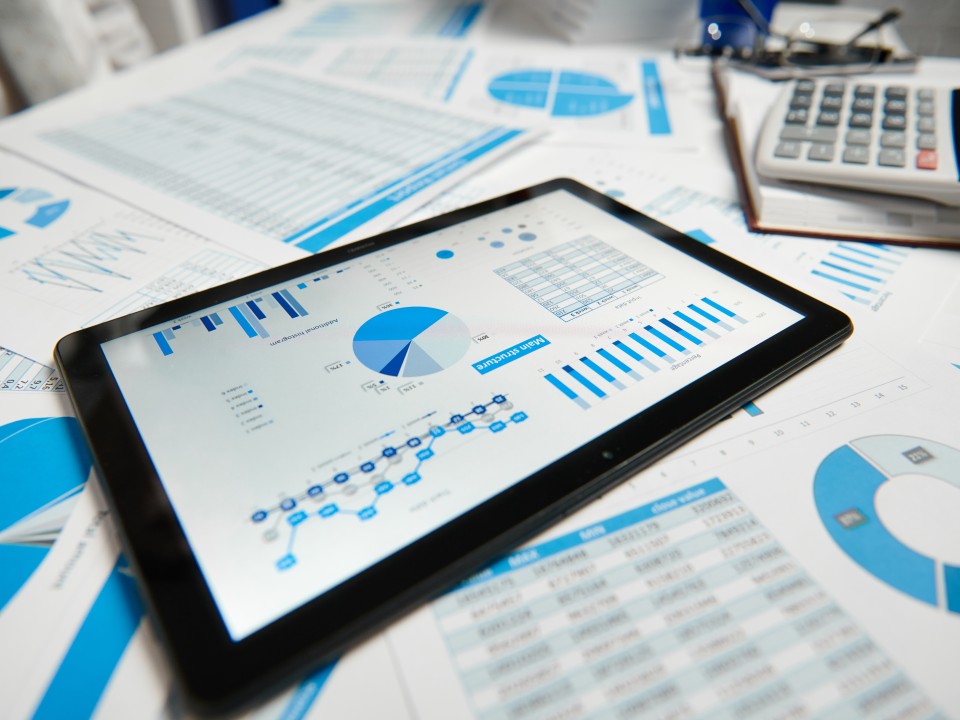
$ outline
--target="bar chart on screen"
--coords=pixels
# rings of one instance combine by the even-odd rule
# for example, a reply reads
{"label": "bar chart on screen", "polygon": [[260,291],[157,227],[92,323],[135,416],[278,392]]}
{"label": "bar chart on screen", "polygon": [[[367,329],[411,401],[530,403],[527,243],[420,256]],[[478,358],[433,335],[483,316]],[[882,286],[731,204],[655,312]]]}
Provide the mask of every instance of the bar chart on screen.
{"label": "bar chart on screen", "polygon": [[584,352],[552,371],[543,370],[543,378],[564,396],[583,409],[587,409],[615,394],[643,384],[645,380],[663,371],[677,370],[699,357],[700,350],[748,323],[747,319],[712,297],[704,296],[682,308],[661,314],[652,311],[641,318],[631,318],[619,327],[618,337]]}

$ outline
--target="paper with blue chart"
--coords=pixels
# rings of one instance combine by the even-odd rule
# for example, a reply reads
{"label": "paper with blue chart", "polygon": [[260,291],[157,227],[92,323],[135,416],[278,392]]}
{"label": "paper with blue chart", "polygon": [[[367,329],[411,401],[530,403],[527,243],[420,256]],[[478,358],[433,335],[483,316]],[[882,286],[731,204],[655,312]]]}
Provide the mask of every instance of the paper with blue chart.
{"label": "paper with blue chart", "polygon": [[692,150],[698,147],[702,126],[692,122],[693,110],[711,90],[700,74],[681,71],[666,55],[623,49],[578,49],[574,52],[528,43],[522,52],[509,48],[468,43],[378,42],[336,44],[317,51],[302,67],[310,72],[380,87],[402,88],[411,95],[441,101],[457,110],[499,118],[503,123],[530,122],[549,126],[552,141],[630,145]]}
{"label": "paper with blue chart", "polygon": [[[457,181],[540,135],[528,123],[455,112],[401,95],[387,95],[277,69],[249,66],[211,77],[202,73],[186,84],[181,80],[162,95],[135,84],[123,97],[112,90],[98,98],[97,88],[38,110],[27,121],[9,120],[0,134],[0,145],[26,154],[83,183],[108,192],[203,235],[220,239],[239,249],[274,240],[290,257],[363,237],[386,228]],[[169,72],[182,79],[178,55],[152,69],[170,85]]]}
{"label": "paper with blue chart", "polygon": [[[960,474],[960,436],[941,420],[960,399],[947,368],[896,338],[878,338],[873,348],[851,342],[810,369],[803,385],[790,380],[601,499],[387,631],[415,706],[423,717],[542,717],[574,712],[603,717],[628,710],[733,717],[756,711],[765,716],[794,711],[821,717],[943,717],[960,704],[954,669],[960,661],[960,533],[955,522]],[[880,350],[887,367],[869,362]]]}

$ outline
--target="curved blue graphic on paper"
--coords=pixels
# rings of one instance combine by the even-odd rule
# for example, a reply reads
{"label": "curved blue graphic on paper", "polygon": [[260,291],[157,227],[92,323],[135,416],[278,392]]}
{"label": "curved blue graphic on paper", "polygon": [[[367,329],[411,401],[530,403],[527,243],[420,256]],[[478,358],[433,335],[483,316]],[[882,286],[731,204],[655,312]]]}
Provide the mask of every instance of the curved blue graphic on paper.
{"label": "curved blue graphic on paper", "polygon": [[74,499],[83,487],[91,468],[91,458],[74,417],[25,419],[0,426],[0,549],[0,610],[4,607],[37,568],[65,522]]}
{"label": "curved blue graphic on paper", "polygon": [[471,339],[469,329],[460,319],[443,310],[427,307],[409,307],[389,310],[366,321],[357,331],[353,340],[353,349],[358,360],[371,370],[384,375],[417,377],[439,372],[451,366],[461,359],[468,349]]}
{"label": "curved blue graphic on paper", "polygon": [[64,199],[55,199],[48,191],[32,188],[0,187],[0,236],[0,240],[18,233],[17,227],[22,224],[42,229],[47,227],[61,217],[69,207],[71,201]]}
{"label": "curved blue graphic on paper", "polygon": [[488,91],[493,98],[506,104],[543,110],[556,117],[583,117],[599,115],[615,111],[630,104],[634,98],[633,94],[621,92],[614,82],[599,75],[579,71],[531,69],[507,72],[497,76],[488,84]]}
{"label": "curved blue graphic on paper", "polygon": [[877,512],[875,499],[878,491],[888,480],[901,475],[925,475],[945,481],[960,489],[960,450],[929,440],[906,436],[883,435],[861,438],[835,450],[822,461],[816,472],[813,487],[815,504],[826,529],[844,552],[871,574],[895,588],[923,602],[960,614],[960,569],[916,551],[906,545],[886,528]]}

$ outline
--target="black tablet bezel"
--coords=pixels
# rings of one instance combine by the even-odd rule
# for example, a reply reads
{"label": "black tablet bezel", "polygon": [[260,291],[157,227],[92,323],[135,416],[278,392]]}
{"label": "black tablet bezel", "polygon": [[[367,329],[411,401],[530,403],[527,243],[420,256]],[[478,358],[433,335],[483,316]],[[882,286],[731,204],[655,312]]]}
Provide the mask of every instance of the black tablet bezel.
{"label": "black tablet bezel", "polygon": [[[853,331],[851,322],[843,313],[575,181],[557,179],[241,279],[73,333],[60,340],[54,353],[88,443],[140,586],[188,699],[201,711],[220,712],[249,703],[320,664],[332,660],[347,647],[472,571],[648,464],[842,342]],[[231,640],[100,347],[104,342],[285,281],[558,190],[568,191],[690,256],[751,287],[804,316],[802,320],[453,521],[239,642]]]}

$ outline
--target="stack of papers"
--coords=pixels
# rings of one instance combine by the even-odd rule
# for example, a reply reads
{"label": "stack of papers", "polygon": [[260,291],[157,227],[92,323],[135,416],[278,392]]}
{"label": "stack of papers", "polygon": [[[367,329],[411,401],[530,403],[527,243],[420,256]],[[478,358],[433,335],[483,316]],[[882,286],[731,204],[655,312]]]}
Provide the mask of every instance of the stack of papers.
{"label": "stack of papers", "polygon": [[[730,167],[707,64],[678,63],[656,43],[572,47],[559,39],[518,39],[506,19],[510,3],[445,0],[317,1],[274,11],[0,123],[0,301],[6,309],[0,335],[0,680],[4,717],[188,718],[138,595],[51,355],[54,343],[68,332],[402,224],[559,176],[570,176],[848,312],[857,332],[844,346],[508,557],[247,714],[257,718],[347,717],[436,718],[662,715],[712,716],[943,717],[960,709],[960,529],[960,440],[956,428],[960,357],[960,255],[946,250],[750,231]],[[570,402],[570,415],[545,421],[576,423],[582,409]],[[595,1],[598,11],[638,6]]]}

